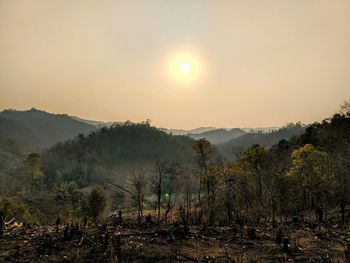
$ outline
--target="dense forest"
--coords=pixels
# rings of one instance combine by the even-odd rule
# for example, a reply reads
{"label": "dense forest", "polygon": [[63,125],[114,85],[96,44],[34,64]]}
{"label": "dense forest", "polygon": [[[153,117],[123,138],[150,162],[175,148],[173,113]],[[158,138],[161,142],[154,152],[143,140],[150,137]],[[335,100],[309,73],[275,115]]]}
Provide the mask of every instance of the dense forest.
{"label": "dense forest", "polygon": [[140,167],[151,164],[159,160],[167,160],[179,162],[186,164],[193,161],[194,154],[191,148],[193,140],[184,136],[172,136],[152,126],[147,122],[136,124],[127,122],[122,124],[115,124],[108,128],[105,127],[98,131],[85,136],[81,134],[74,139],[58,144],[43,152],[42,161],[42,166],[47,182],[54,183],[60,180],[71,181],[77,182],[79,186],[84,186],[96,180],[100,182],[107,178],[101,178],[101,171],[104,170],[105,174],[114,167],[123,166],[132,166],[136,164]]}
{"label": "dense forest", "polygon": [[[291,125],[269,133],[248,133],[217,148],[206,139],[193,140],[185,136],[172,136],[152,126],[147,122],[138,124],[128,123],[116,124],[85,135],[81,134],[75,138],[55,145],[47,150],[25,156],[27,149],[12,139],[1,138],[1,169],[3,184],[2,196],[18,198],[21,194],[35,196],[38,191],[50,191],[61,185],[75,185],[76,190],[93,185],[103,185],[105,181],[116,182],[124,187],[129,176],[140,169],[144,169],[145,183],[145,192],[150,197],[143,202],[151,201],[156,194],[151,191],[159,174],[165,173],[162,183],[167,184],[167,180],[178,181],[179,189],[171,190],[180,197],[176,199],[179,205],[187,208],[186,220],[208,221],[212,224],[222,221],[243,220],[258,221],[264,219],[276,220],[276,216],[286,216],[301,215],[305,212],[327,210],[338,206],[342,207],[342,217],[345,221],[345,207],[349,201],[348,187],[350,183],[347,174],[348,166],[350,121],[348,113],[342,113],[304,128],[301,124]],[[237,157],[229,159],[230,155],[220,154],[231,145]],[[165,171],[176,165],[181,172],[175,176]],[[126,173],[117,174],[110,172],[119,167],[128,168]],[[215,218],[210,217],[211,211],[215,211]],[[119,205],[131,206],[120,202]],[[10,186],[5,187],[6,181]]]}

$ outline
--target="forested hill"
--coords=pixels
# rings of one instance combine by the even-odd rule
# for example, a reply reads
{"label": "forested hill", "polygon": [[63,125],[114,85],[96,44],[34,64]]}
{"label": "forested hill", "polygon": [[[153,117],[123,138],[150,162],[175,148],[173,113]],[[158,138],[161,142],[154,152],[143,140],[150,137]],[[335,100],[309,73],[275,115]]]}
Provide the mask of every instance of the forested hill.
{"label": "forested hill", "polygon": [[245,134],[246,134],[246,132],[238,128],[234,128],[229,130],[223,129],[217,129],[200,133],[190,133],[186,135],[196,140],[203,138],[206,138],[210,143],[215,144],[223,143],[229,141]]}
{"label": "forested hill", "polygon": [[29,145],[35,150],[36,150],[51,146],[57,143],[74,137],[81,133],[86,134],[96,130],[96,127],[76,120],[69,116],[64,114],[53,114],[38,110],[33,108],[33,109],[25,111],[7,110],[0,112],[0,135],[20,141]]}
{"label": "forested hill", "polygon": [[194,161],[194,153],[192,149],[193,140],[185,136],[174,136],[149,125],[149,123],[139,123],[137,124],[127,122],[123,124],[115,124],[109,128],[105,127],[86,136],[81,135],[73,140],[58,144],[43,153],[42,159],[44,172],[49,181],[55,181],[59,180],[70,181],[74,181],[81,185],[85,185],[93,181],[101,179],[102,171],[106,172],[120,165],[130,164],[131,168],[136,168],[135,163],[139,167],[146,163],[153,163],[158,160],[167,160],[176,161],[184,163]]}
{"label": "forested hill", "polygon": [[298,145],[312,144],[320,150],[330,153],[334,154],[338,158],[342,158],[344,162],[346,162],[349,167],[350,161],[350,106],[347,110],[346,114],[335,114],[332,118],[326,119],[320,123],[315,123],[306,128],[305,132],[299,137],[295,138],[294,143]]}
{"label": "forested hill", "polygon": [[229,141],[225,143],[219,144],[218,143],[217,148],[222,155],[229,159],[233,159],[237,158],[240,153],[244,151],[248,148],[256,144],[258,144],[269,148],[275,144],[282,140],[288,140],[295,136],[299,136],[305,131],[305,127],[300,124],[290,124],[278,130],[270,132],[254,132],[245,134]]}

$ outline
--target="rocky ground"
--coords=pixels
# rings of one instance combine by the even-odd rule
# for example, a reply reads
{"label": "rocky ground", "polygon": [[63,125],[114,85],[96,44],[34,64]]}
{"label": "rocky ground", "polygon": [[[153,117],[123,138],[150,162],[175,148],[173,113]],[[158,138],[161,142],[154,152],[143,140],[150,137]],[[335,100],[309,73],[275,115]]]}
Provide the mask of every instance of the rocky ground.
{"label": "rocky ground", "polygon": [[129,226],[105,227],[107,226],[70,227],[60,226],[57,233],[56,226],[35,226],[29,227],[13,222],[8,225],[4,235],[0,240],[0,262],[111,262],[111,255],[116,248],[112,246],[112,240],[115,233],[120,233],[121,241],[120,245],[122,262],[233,262],[237,263],[252,262],[350,262],[348,256],[349,249],[347,245],[350,240],[350,232],[347,227],[334,225],[313,227],[288,225],[278,229],[267,225],[253,228],[235,226],[229,227],[192,227],[188,229],[181,226],[145,227]]}

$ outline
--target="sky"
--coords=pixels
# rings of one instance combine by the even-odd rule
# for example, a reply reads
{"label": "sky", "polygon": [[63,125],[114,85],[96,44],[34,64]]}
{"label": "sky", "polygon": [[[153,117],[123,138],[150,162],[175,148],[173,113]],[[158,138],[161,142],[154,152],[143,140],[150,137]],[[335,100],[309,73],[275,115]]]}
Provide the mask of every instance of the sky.
{"label": "sky", "polygon": [[56,113],[65,113],[88,119],[108,121],[143,121],[149,118],[154,126],[187,129],[203,126],[226,127],[259,127],[280,126],[290,122],[312,123],[331,116],[343,101],[350,98],[350,0],[344,0],[129,0],[119,1],[59,0],[0,0],[0,109],[10,108],[27,109],[33,107]]}

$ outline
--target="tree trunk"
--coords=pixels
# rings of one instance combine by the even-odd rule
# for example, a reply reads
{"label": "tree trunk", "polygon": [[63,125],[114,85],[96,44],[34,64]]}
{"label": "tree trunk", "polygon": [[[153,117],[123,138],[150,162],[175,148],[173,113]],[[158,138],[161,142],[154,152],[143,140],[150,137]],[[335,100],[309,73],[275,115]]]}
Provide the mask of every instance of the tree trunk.
{"label": "tree trunk", "polygon": [[202,222],[203,212],[203,207],[201,199],[201,187],[202,189],[201,184],[202,186],[201,181],[199,185],[198,196],[198,200],[200,208],[199,219],[200,224]]}
{"label": "tree trunk", "polygon": [[272,205],[272,225],[276,225],[276,215],[275,217],[276,210],[276,206],[274,205]]}
{"label": "tree trunk", "polygon": [[157,218],[158,224],[160,220],[160,216],[161,202],[161,179],[159,179],[158,189],[157,198],[157,205],[158,213]]}

